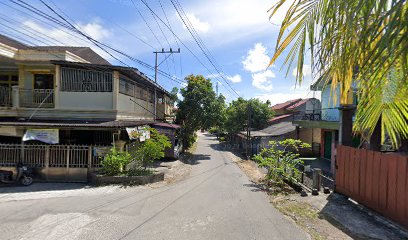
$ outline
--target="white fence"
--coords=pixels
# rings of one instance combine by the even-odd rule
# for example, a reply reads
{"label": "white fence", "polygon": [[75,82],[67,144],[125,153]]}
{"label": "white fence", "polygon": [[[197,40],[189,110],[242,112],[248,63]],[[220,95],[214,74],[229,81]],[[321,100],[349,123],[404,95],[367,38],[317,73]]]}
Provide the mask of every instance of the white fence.
{"label": "white fence", "polygon": [[14,168],[17,163],[21,163],[26,164],[34,168],[39,178],[44,180],[67,181],[74,181],[83,182],[87,181],[88,170],[89,171],[100,167],[101,156],[96,149],[99,148],[110,148],[103,146],[67,145],[34,145],[12,144],[0,144],[0,167],[7,168]]}

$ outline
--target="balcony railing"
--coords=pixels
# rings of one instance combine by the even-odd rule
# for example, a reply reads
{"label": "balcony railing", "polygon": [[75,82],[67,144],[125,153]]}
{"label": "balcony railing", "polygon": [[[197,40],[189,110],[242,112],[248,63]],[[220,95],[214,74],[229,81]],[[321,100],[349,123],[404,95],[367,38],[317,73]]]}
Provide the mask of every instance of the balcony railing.
{"label": "balcony railing", "polygon": [[19,93],[20,103],[20,107],[33,108],[41,107],[42,108],[53,108],[54,106],[54,90],[50,89],[44,89],[24,90],[20,89]]}
{"label": "balcony railing", "polygon": [[0,107],[10,107],[12,106],[12,102],[11,98],[12,94],[12,89],[8,87],[0,86]]}
{"label": "balcony railing", "polygon": [[293,115],[293,121],[324,121],[335,122],[339,121],[339,109],[337,108],[324,108],[322,109],[318,109],[302,111],[295,112]]}

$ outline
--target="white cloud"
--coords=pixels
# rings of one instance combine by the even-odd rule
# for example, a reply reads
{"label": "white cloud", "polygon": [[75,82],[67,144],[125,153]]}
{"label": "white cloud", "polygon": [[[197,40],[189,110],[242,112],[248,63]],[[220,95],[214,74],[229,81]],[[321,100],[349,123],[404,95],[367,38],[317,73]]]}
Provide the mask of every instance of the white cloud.
{"label": "white cloud", "polygon": [[[47,37],[47,42],[34,42],[39,45],[43,45],[49,42],[49,45],[62,45],[69,46],[90,47],[96,52],[104,58],[108,60],[112,60],[112,57],[110,55],[98,48],[90,42],[84,39],[80,35],[70,32],[68,29],[64,30],[61,28],[48,28],[44,26],[40,25],[33,21],[29,20],[23,22],[22,25],[26,28],[31,29]],[[104,41],[111,36],[111,32],[100,24],[95,22],[90,22],[92,23],[82,24],[80,23],[75,25],[93,38],[99,41]],[[48,39],[53,39],[49,41]]]}
{"label": "white cloud", "polygon": [[[306,77],[311,76],[311,65],[307,64],[304,64],[303,67],[303,76]],[[297,75],[297,67],[293,69],[292,74],[295,78]]]}
{"label": "white cloud", "polygon": [[83,24],[81,23],[77,24],[77,25],[79,28],[80,29],[88,35],[97,40],[102,40],[110,36],[111,35],[109,30],[105,29],[104,28],[103,26],[98,23],[94,22],[90,23]]}
{"label": "white cloud", "polygon": [[233,83],[238,83],[242,81],[242,79],[240,75],[238,74],[237,74],[233,76],[227,76],[227,79],[231,81]]}
{"label": "white cloud", "polygon": [[261,44],[263,43],[256,43],[253,48],[249,50],[246,57],[245,58],[242,62],[244,69],[248,71],[253,73],[261,71],[266,70],[270,61],[270,59],[268,55],[267,54],[267,49]]}
{"label": "white cloud", "polygon": [[[201,20],[193,14],[191,13],[186,13],[186,15],[191,24],[197,32],[201,32],[204,33],[208,32],[210,28],[210,24]],[[187,29],[184,23],[184,22],[181,23],[183,24],[183,28]],[[181,18],[179,19],[182,21]]]}
{"label": "white cloud", "polygon": [[252,75],[252,85],[257,88],[264,91],[270,91],[274,88],[273,87],[271,79],[276,77],[274,73],[270,70],[265,70],[267,71],[260,72],[253,74]]}

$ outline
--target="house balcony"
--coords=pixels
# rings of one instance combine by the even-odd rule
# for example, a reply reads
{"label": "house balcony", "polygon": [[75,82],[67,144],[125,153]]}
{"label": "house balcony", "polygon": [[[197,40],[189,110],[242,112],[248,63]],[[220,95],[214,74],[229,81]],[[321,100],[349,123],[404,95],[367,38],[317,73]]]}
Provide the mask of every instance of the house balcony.
{"label": "house balcony", "polygon": [[16,108],[54,108],[54,89],[21,89],[16,86],[11,87],[13,88],[4,87],[0,86],[0,107],[11,108],[11,107]]}
{"label": "house balcony", "polygon": [[295,112],[293,115],[293,123],[294,125],[306,128],[316,128],[329,129],[338,130],[340,126],[339,121],[339,108],[325,108],[323,109],[318,109],[302,111]]}
{"label": "house balcony", "polygon": [[30,90],[24,89],[20,89],[19,92],[19,106],[25,108],[54,108],[54,90],[52,89],[34,89]]}

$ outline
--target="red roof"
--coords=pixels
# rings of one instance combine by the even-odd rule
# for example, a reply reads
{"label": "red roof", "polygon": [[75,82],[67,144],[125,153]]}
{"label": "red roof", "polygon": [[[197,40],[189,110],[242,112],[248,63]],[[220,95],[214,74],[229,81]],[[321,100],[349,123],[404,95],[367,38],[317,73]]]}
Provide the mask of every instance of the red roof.
{"label": "red roof", "polygon": [[295,104],[303,99],[300,98],[298,99],[290,100],[283,103],[277,104],[273,106],[272,107],[273,110],[282,110],[287,108],[294,104]]}
{"label": "red roof", "polygon": [[284,119],[292,116],[292,114],[286,114],[278,116],[277,116],[269,120],[270,123],[275,121]]}
{"label": "red roof", "polygon": [[167,128],[178,129],[182,127],[180,125],[167,123],[161,122],[157,122],[150,125],[161,127],[165,127]]}
{"label": "red roof", "polygon": [[309,98],[305,99],[304,99],[292,105],[287,108],[288,110],[292,110],[300,106],[301,106],[306,103],[309,99]]}

